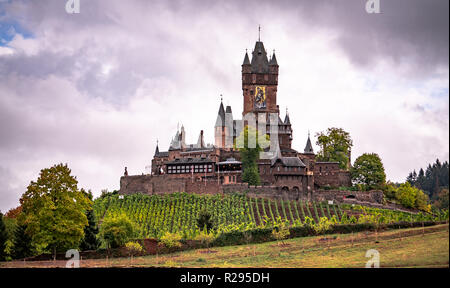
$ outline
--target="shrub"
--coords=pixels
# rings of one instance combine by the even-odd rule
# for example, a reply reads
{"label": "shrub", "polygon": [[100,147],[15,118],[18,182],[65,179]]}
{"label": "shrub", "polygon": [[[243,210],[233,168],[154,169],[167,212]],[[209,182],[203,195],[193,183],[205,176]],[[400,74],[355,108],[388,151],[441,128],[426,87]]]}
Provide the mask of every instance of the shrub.
{"label": "shrub", "polygon": [[325,217],[321,217],[318,224],[313,225],[313,228],[316,234],[319,235],[327,232],[330,228],[332,224],[332,222]]}
{"label": "shrub", "polygon": [[130,256],[131,257],[132,257],[140,253],[144,250],[142,246],[139,243],[135,242],[127,242],[125,245],[125,247],[127,250]]}
{"label": "shrub", "polygon": [[281,222],[275,226],[274,227],[272,231],[272,236],[278,241],[280,241],[284,244],[283,240],[287,238],[290,234],[290,229],[289,231],[288,225],[285,224],[285,222]]}
{"label": "shrub", "polygon": [[160,242],[161,245],[162,243],[165,247],[170,248],[177,247],[181,247],[181,243],[180,241],[182,237],[177,233],[173,233],[167,232],[161,237]]}
{"label": "shrub", "polygon": [[108,216],[104,219],[102,224],[100,228],[99,236],[105,243],[108,248],[114,248],[122,246],[127,243],[129,239],[135,236],[135,226],[128,217],[124,214],[120,214],[115,216]]}

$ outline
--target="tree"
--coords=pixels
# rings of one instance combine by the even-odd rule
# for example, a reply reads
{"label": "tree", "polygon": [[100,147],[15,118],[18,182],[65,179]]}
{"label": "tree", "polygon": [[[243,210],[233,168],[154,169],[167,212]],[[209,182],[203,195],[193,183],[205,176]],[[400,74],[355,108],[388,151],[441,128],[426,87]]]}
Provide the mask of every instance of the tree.
{"label": "tree", "polygon": [[438,199],[436,203],[436,206],[441,209],[449,209],[449,189],[445,188],[443,190],[442,188],[438,195]]}
{"label": "tree", "polygon": [[98,230],[98,228],[95,221],[94,214],[93,210],[88,210],[86,214],[88,220],[88,224],[84,229],[84,236],[83,240],[80,245],[80,248],[84,251],[91,250],[97,250],[100,244],[97,238]]}
{"label": "tree", "polygon": [[22,208],[23,207],[19,206],[18,207],[10,209],[4,216],[8,218],[11,218],[16,219],[20,214],[22,210]]}
{"label": "tree", "polygon": [[0,211],[0,261],[5,261],[6,259],[6,254],[5,250],[6,246],[6,243],[8,239],[7,230],[6,232],[6,227],[3,220],[3,215]]}
{"label": "tree", "polygon": [[348,169],[350,163],[349,154],[351,150],[353,143],[349,133],[345,131],[341,128],[333,128],[335,127],[327,129],[326,133],[322,132],[316,134],[317,140],[316,144],[320,147],[320,150],[318,151],[316,159],[319,161],[338,162],[341,169]]}
{"label": "tree", "polygon": [[[235,144],[235,148],[237,147],[240,152],[243,173],[242,174],[242,181],[247,183],[250,185],[260,185],[260,176],[258,170],[257,160],[259,159],[259,154],[262,150],[262,147],[268,147],[269,142],[267,135],[263,137],[259,137],[258,132],[255,128],[247,125],[241,133],[237,138]],[[252,145],[253,142],[256,145]]]}
{"label": "tree", "polygon": [[57,251],[63,251],[73,248],[77,248],[84,235],[84,228],[88,223],[85,213],[92,205],[92,203],[83,189],[79,190],[77,186],[78,182],[75,177],[71,175],[71,171],[66,164],[59,164],[42,170],[36,182],[32,181],[23,195],[20,200],[22,207],[22,212],[19,216],[19,224],[27,226],[26,231],[32,238],[33,245],[39,249],[51,249],[55,259]]}
{"label": "tree", "polygon": [[415,187],[410,184],[409,182],[405,182],[398,187],[396,193],[396,198],[402,205],[406,207],[413,208],[415,207],[426,211],[428,209],[424,206],[426,206],[428,198],[426,196],[422,191]]}
{"label": "tree", "polygon": [[110,215],[104,218],[99,230],[99,236],[105,243],[108,248],[115,248],[120,247],[127,243],[129,239],[135,236],[135,226],[132,222],[124,213],[117,215]]}
{"label": "tree", "polygon": [[385,184],[386,178],[384,167],[380,158],[377,153],[365,153],[356,159],[353,166],[350,171],[352,179],[355,184],[363,184],[367,190],[378,188]]}
{"label": "tree", "polygon": [[197,219],[197,225],[200,230],[206,229],[209,232],[214,226],[214,224],[212,220],[212,215],[207,210],[203,209],[199,212],[199,215]]}
{"label": "tree", "polygon": [[26,226],[24,225],[18,225],[15,231],[14,244],[14,251],[13,255],[14,259],[20,259],[32,256],[32,239],[26,232]]}

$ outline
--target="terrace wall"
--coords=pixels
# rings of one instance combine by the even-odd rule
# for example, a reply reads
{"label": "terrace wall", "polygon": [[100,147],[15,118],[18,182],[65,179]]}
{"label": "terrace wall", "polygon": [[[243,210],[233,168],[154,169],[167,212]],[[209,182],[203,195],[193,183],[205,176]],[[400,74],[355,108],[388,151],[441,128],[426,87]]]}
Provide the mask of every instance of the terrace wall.
{"label": "terrace wall", "polygon": [[223,193],[227,194],[234,193],[246,193],[250,197],[258,197],[275,199],[319,201],[334,200],[338,202],[347,202],[351,199],[356,201],[381,204],[383,203],[383,191],[366,191],[368,192],[356,191],[324,190],[306,191],[285,191],[276,186],[250,186],[244,183],[221,185],[215,180],[201,181],[189,178],[179,178],[167,177],[164,175],[138,175],[136,176],[123,176],[120,180],[120,194],[129,194],[140,193],[152,195],[155,194],[162,194],[180,192],[203,194],[214,194]]}

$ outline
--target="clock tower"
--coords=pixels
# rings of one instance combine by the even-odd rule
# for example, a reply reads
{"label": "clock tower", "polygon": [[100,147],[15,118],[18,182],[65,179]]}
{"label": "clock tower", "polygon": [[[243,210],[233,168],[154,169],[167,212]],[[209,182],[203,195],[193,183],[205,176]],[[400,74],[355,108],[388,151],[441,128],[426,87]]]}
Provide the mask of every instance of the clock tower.
{"label": "clock tower", "polygon": [[250,60],[247,51],[242,66],[242,86],[244,103],[243,116],[250,112],[257,113],[279,113],[279,110],[276,99],[277,94],[278,74],[279,67],[274,52],[269,62],[269,60],[262,41],[257,41],[254,48],[251,61]]}

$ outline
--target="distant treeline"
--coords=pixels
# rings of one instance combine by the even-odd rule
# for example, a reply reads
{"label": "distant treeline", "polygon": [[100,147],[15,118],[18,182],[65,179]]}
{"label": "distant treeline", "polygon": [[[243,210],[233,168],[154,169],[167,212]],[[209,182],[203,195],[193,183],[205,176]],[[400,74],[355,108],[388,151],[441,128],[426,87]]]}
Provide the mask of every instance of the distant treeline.
{"label": "distant treeline", "polygon": [[406,181],[425,192],[431,200],[436,200],[438,197],[440,191],[445,188],[448,189],[449,185],[449,164],[446,160],[442,165],[438,158],[434,164],[429,164],[425,171],[422,167],[417,174],[415,170],[409,173]]}

